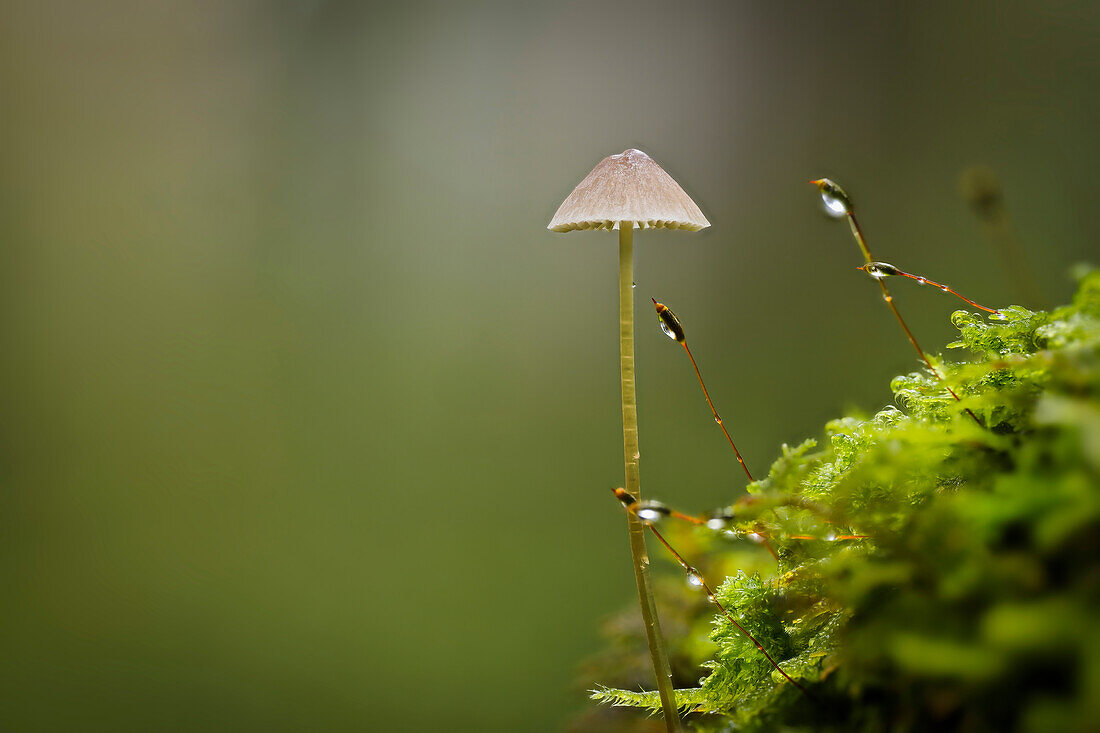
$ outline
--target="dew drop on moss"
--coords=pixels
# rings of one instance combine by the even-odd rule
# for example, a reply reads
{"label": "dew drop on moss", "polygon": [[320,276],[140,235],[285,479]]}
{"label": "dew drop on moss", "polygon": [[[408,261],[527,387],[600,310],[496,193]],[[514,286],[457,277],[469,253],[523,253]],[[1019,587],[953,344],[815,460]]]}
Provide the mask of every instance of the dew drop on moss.
{"label": "dew drop on moss", "polygon": [[828,193],[823,191],[821,195],[826,212],[831,216],[838,218],[846,216],[849,213],[847,204],[843,199],[833,196]]}
{"label": "dew drop on moss", "polygon": [[686,571],[688,584],[693,587],[703,587],[704,581],[701,575],[696,569],[689,567]]}
{"label": "dew drop on moss", "polygon": [[644,501],[639,504],[635,510],[635,514],[639,519],[647,524],[653,524],[659,522],[670,514],[670,510],[664,505],[655,501]]}

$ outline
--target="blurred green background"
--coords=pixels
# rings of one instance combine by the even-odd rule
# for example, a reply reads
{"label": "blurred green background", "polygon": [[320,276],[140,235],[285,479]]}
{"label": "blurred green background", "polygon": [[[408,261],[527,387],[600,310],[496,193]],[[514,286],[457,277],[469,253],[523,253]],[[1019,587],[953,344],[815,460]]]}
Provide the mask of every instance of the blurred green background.
{"label": "blurred green background", "polygon": [[[1097,256],[1096,175],[1100,162],[1100,5],[1094,2],[962,3],[202,2],[5,2],[0,10],[0,243],[0,399],[0,580],[0,730],[557,730],[586,705],[576,665],[597,646],[597,622],[633,597],[624,518],[607,490],[621,481],[615,237],[605,232],[554,234],[544,228],[559,203],[600,158],[635,146],[651,154],[693,195],[714,226],[701,233],[654,231],[637,235],[638,356],[643,488],[681,507],[698,511],[732,501],[744,483],[684,360],[645,314],[650,295],[679,313],[717,404],[751,468],[762,475],[784,442],[801,441],[847,405],[874,409],[889,401],[888,378],[918,364],[860,265],[845,225],[825,219],[809,178],[830,175],[849,189],[876,255],[995,306],[1018,300],[957,188],[963,168],[984,163],[1000,176],[1013,225],[1048,299],[1069,296],[1068,265]],[[937,351],[953,333],[947,317],[960,303],[903,281],[894,294],[926,348]]]}

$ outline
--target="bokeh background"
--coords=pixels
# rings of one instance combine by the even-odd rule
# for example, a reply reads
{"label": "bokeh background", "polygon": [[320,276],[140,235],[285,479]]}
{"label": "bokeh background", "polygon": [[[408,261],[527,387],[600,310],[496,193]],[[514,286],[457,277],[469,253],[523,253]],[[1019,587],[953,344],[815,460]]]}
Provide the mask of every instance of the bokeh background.
{"label": "bokeh background", "polygon": [[[63,2],[10,0],[0,5],[0,401],[0,729],[13,731],[136,730],[557,731],[586,704],[577,664],[598,646],[598,621],[631,601],[633,583],[622,514],[607,490],[622,480],[617,374],[616,237],[605,232],[551,234],[544,227],[569,190],[604,156],[637,146],[656,158],[695,198],[714,226],[701,233],[650,231],[636,237],[642,480],[648,494],[696,511],[732,502],[744,483],[682,357],[644,313],[650,295],[679,313],[714,397],[750,466],[763,474],[783,442],[800,442],[846,408],[873,410],[889,402],[888,378],[918,364],[867,277],[844,224],[825,219],[809,178],[830,175],[849,189],[876,255],[994,305],[1020,301],[958,189],[962,170],[981,163],[999,176],[1012,229],[1046,298],[1059,303],[1070,294],[1069,265],[1097,257],[1096,176],[1100,166],[1100,5],[1094,2],[765,3],[695,2]],[[960,304],[933,290],[899,282],[898,303],[930,351],[952,337],[948,316]]]}

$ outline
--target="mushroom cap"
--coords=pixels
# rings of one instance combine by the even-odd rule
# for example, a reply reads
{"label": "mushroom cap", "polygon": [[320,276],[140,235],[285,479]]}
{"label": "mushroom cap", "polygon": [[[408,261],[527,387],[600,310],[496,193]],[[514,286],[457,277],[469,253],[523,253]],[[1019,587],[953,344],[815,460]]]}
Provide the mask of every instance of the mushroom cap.
{"label": "mushroom cap", "polygon": [[597,229],[618,229],[621,223],[629,222],[636,228],[663,228],[695,231],[711,226],[700,209],[675,181],[652,159],[641,150],[629,149],[620,154],[607,157],[592,169],[560,206],[547,228],[557,232]]}

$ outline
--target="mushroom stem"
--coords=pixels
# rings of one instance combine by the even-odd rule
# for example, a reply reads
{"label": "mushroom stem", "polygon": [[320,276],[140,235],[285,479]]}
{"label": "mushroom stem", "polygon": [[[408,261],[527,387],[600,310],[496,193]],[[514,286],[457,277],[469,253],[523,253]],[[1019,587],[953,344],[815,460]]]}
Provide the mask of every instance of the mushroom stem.
{"label": "mushroom stem", "polygon": [[[633,278],[633,221],[622,221],[619,226],[620,357],[624,447],[625,481],[626,491],[640,499],[639,447],[634,357]],[[661,632],[648,572],[649,562],[645,542],[644,525],[634,513],[628,512],[628,531],[641,611],[667,728],[671,732],[679,730],[679,721],[667,652]]]}

